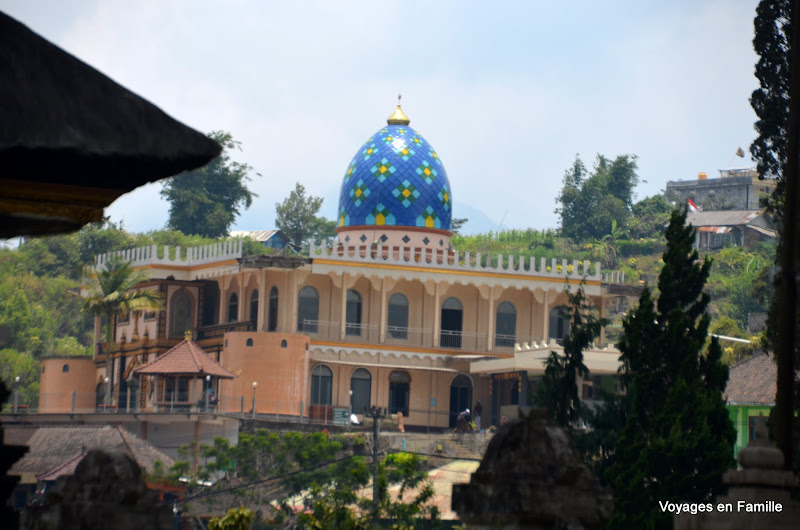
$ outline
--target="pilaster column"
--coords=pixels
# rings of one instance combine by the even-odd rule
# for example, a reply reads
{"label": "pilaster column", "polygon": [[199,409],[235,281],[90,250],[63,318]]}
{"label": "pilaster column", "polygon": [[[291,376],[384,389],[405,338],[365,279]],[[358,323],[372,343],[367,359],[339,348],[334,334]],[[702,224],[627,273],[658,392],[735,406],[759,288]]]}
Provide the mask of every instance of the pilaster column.
{"label": "pilaster column", "polygon": [[433,347],[435,348],[440,346],[440,337],[441,315],[441,304],[440,300],[441,296],[441,284],[437,281],[435,285],[434,294],[434,303],[433,336]]}
{"label": "pilaster column", "polygon": [[266,301],[267,299],[266,273],[266,269],[261,269],[260,274],[260,281],[258,283],[259,294],[258,307],[258,316],[256,324],[256,331],[266,331],[267,307]]}

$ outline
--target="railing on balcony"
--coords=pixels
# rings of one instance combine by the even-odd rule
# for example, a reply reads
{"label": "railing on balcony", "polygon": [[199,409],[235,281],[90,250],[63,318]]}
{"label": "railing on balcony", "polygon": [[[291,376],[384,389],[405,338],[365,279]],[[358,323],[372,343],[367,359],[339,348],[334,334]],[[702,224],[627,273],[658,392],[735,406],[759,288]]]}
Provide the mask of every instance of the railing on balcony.
{"label": "railing on balcony", "polygon": [[221,337],[228,332],[249,332],[254,331],[255,327],[254,323],[251,321],[240,321],[238,322],[232,322],[208,326],[199,327],[196,329],[198,340]]}
{"label": "railing on balcony", "polygon": [[[304,320],[302,328],[302,332],[320,340],[341,340],[341,322],[313,320]],[[378,343],[378,326],[369,324],[345,323],[344,340],[352,342]]]}
{"label": "railing on balcony", "polygon": [[141,247],[108,253],[95,256],[95,267],[103,267],[110,256],[116,256],[127,262],[131,262],[134,267],[139,267],[147,265],[199,265],[238,258],[242,257],[242,240],[231,240],[220,243],[216,243],[204,246],[183,248],[179,246],[174,247],[153,245],[145,247]]}
{"label": "railing on balcony", "polygon": [[325,241],[319,242],[311,241],[309,255],[312,259],[319,258],[334,260],[407,264],[411,263],[454,271],[481,271],[522,275],[576,279],[601,280],[602,276],[600,263],[576,260],[539,258],[499,254],[495,255],[478,253],[473,255],[469,252],[462,253],[458,251],[445,249],[386,246],[379,244],[367,246],[336,246]]}

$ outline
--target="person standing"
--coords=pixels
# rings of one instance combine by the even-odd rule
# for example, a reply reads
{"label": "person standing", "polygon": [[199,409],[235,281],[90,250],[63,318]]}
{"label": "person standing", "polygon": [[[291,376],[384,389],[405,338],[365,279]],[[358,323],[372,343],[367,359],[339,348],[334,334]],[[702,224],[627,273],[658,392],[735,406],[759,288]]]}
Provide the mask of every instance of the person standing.
{"label": "person standing", "polygon": [[482,421],[482,405],[479,399],[475,405],[473,410],[474,412],[474,420],[477,432],[482,432],[481,419]]}

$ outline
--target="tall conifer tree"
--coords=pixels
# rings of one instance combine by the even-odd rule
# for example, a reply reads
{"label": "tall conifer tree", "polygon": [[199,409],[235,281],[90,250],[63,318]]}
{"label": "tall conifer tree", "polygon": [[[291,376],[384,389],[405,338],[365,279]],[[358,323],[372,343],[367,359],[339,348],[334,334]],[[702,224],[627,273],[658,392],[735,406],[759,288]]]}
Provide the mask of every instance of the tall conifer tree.
{"label": "tall conifer tree", "polygon": [[710,261],[699,262],[697,251],[692,249],[695,232],[691,226],[685,226],[686,210],[673,212],[666,234],[667,250],[663,256],[664,266],[658,280],[659,296],[657,302],[648,287],[641,295],[638,307],[623,321],[624,335],[619,345],[623,362],[621,384],[626,396],[622,401],[627,418],[617,445],[614,463],[606,475],[615,491],[615,512],[609,528],[672,529],[671,515],[659,510],[659,501],[707,502],[722,489],[722,473],[733,465],[734,428],[729,418],[722,395],[728,379],[728,369],[721,361],[721,349],[716,338],[705,348],[710,319],[706,312],[710,297],[702,291],[711,267]]}

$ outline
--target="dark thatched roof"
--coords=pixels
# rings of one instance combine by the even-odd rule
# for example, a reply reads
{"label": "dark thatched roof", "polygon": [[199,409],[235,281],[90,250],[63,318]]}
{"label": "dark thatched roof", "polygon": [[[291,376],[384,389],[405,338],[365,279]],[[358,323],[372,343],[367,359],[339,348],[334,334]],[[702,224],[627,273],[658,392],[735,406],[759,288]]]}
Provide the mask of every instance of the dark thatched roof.
{"label": "dark thatched roof", "polygon": [[[178,122],[150,103],[41,37],[17,21],[0,12],[0,225],[9,225],[10,220],[21,219],[38,225],[38,233],[63,231],[72,219],[75,228],[102,217],[102,209],[120,195],[144,184],[203,166],[221,152],[221,147],[208,137]],[[0,237],[9,237],[8,228],[4,228]],[[39,218],[51,219],[50,227]]]}

